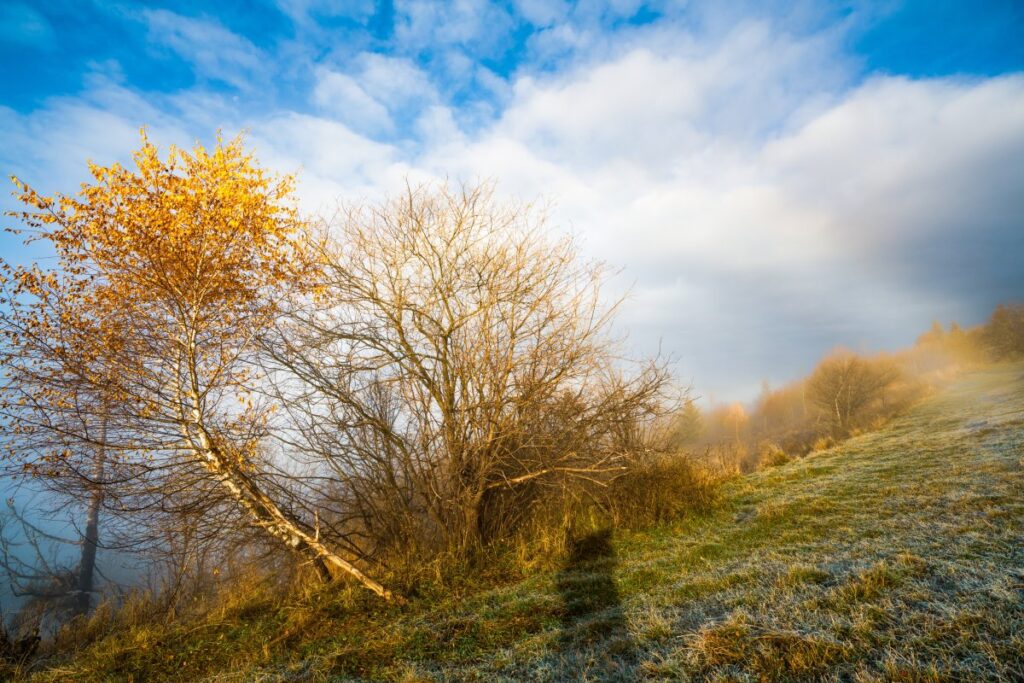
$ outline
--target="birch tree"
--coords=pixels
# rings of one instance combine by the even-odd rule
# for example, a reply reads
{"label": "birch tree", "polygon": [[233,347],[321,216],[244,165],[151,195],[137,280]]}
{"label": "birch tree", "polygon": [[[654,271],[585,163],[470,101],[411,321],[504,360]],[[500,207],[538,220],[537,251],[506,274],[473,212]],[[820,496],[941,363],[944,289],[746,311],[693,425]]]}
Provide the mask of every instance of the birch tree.
{"label": "birch tree", "polygon": [[[313,562],[325,580],[336,570],[349,575],[385,599],[392,593],[322,541],[314,520],[305,519],[267,492],[277,492],[262,445],[271,406],[255,399],[258,341],[278,314],[281,298],[309,291],[316,281],[309,255],[308,230],[292,199],[294,179],[261,170],[238,138],[207,150],[198,144],[191,151],[172,147],[165,159],[143,134],[142,146],[134,155],[134,167],[89,165],[92,178],[77,195],[44,196],[16,179],[17,195],[28,209],[18,214],[31,238],[46,240],[56,253],[56,268],[2,265],[9,308],[0,325],[6,342],[3,417],[9,443],[17,444],[21,435],[45,433],[101,448],[106,469],[121,471],[120,478],[104,477],[110,489],[140,481],[145,498],[158,507],[190,493],[220,496],[267,537]],[[23,458],[27,471],[43,474],[69,461],[74,451],[61,443],[61,448],[23,448],[12,456]],[[71,427],[76,395],[103,396],[104,412],[96,413],[94,400],[87,419],[103,436]]]}

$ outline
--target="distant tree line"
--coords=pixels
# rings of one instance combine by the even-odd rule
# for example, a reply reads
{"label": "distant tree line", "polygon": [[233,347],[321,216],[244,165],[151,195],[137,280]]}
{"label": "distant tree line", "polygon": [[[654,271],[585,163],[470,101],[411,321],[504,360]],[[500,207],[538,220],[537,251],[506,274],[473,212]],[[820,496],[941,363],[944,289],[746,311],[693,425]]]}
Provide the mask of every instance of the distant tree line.
{"label": "distant tree line", "polygon": [[912,404],[952,378],[959,370],[988,363],[1024,360],[1024,304],[1005,304],[997,306],[986,323],[966,330],[954,322],[946,330],[938,321],[909,349],[897,353],[868,356],[840,348],[824,358],[808,376],[775,390],[766,385],[757,400],[749,407],[739,403],[715,406],[702,410],[692,402],[673,417],[670,443],[744,472],[765,465],[780,464],[814,450],[826,448],[861,432],[875,429],[907,409]]}

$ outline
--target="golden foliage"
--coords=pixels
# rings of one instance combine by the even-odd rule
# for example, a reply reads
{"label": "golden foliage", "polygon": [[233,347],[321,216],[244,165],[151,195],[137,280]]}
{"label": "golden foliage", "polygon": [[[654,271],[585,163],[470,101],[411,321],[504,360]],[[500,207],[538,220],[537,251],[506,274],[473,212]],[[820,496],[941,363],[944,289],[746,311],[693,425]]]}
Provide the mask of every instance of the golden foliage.
{"label": "golden foliage", "polygon": [[281,295],[308,279],[307,228],[291,199],[295,178],[269,174],[258,167],[239,139],[218,143],[210,152],[198,144],[190,151],[171,146],[165,159],[142,132],[142,146],[134,155],[135,167],[89,165],[92,180],[75,196],[45,196],[14,177],[17,198],[29,208],[10,214],[22,220],[31,241],[46,240],[56,253],[57,266],[50,271],[0,262],[0,285],[9,310],[4,312],[0,332],[9,352],[5,364],[12,372],[2,407],[5,416],[33,401],[40,411],[59,412],[79,404],[85,394],[94,394],[141,420],[182,417],[181,394],[198,394],[205,399],[211,391],[230,390],[243,404],[243,412],[253,411],[246,388],[252,371],[241,361],[258,332],[272,319]]}

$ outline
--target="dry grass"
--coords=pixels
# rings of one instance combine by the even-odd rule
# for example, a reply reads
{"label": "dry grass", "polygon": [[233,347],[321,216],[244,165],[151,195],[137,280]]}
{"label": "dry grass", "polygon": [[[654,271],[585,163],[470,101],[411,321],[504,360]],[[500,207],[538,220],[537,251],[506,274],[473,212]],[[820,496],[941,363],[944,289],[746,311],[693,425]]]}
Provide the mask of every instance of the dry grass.
{"label": "dry grass", "polygon": [[1004,365],[968,376],[878,432],[857,437],[837,447],[731,481],[714,511],[644,532],[626,533],[564,567],[501,587],[469,590],[462,594],[424,595],[407,608],[382,607],[354,596],[323,593],[282,602],[241,599],[233,609],[212,611],[200,622],[115,631],[67,661],[49,661],[31,677],[35,681],[178,680],[182,681],[471,680],[824,680],[867,681],[1024,680],[1024,382],[1024,366]]}

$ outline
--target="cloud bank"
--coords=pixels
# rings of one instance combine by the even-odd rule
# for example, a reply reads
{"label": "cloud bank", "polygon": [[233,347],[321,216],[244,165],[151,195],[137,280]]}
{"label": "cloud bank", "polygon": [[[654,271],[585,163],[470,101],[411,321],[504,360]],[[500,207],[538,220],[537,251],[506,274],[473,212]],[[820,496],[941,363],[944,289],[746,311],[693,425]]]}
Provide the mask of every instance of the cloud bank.
{"label": "cloud bank", "polygon": [[[312,211],[328,209],[337,198],[375,198],[411,178],[496,179],[503,194],[552,201],[552,225],[580,235],[588,255],[622,268],[609,293],[630,293],[620,322],[635,349],[675,356],[678,375],[707,397],[750,399],[764,379],[780,383],[807,371],[819,356],[838,343],[867,350],[905,346],[934,319],[976,322],[998,301],[1024,295],[1024,75],[915,77],[860,72],[844,49],[840,26],[797,32],[768,19],[708,20],[700,30],[668,19],[608,33],[586,17],[564,22],[568,9],[549,3],[519,2],[516,10],[536,25],[526,48],[539,65],[561,55],[557,70],[524,65],[503,76],[487,65],[488,28],[513,22],[507,11],[465,0],[444,17],[421,3],[396,3],[395,34],[401,34],[406,53],[365,50],[312,57],[280,48],[294,63],[269,65],[266,50],[212,20],[156,11],[144,14],[154,49],[172,50],[196,71],[191,87],[152,93],[124,82],[116,65],[97,64],[77,94],[54,97],[27,111],[0,107],[0,166],[47,190],[75,188],[87,159],[105,163],[127,157],[143,124],[160,144],[208,141],[214,131],[246,131],[262,162],[281,171],[300,170],[303,205]],[[296,102],[250,109],[239,94],[300,70],[309,82]],[[289,2],[289,14],[304,31],[331,7]],[[424,58],[419,53],[431,38],[446,47]],[[476,97],[468,98],[452,80],[472,83]]]}

